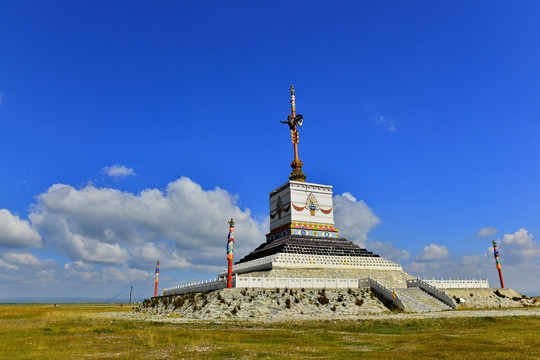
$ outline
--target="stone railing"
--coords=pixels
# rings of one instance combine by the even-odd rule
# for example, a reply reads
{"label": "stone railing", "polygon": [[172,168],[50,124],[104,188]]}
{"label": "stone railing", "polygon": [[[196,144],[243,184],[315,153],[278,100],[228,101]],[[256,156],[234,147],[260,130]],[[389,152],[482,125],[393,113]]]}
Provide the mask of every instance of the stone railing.
{"label": "stone railing", "polygon": [[337,289],[356,288],[360,287],[359,279],[345,278],[305,278],[301,277],[297,278],[285,277],[254,277],[250,276],[235,276],[235,287],[260,288],[309,288],[307,289],[316,288]]}
{"label": "stone railing", "polygon": [[227,286],[227,279],[215,279],[206,281],[196,282],[180,286],[164,289],[163,296],[177,295],[194,292],[202,292],[209,291],[226,288]]}
{"label": "stone railing", "polygon": [[489,288],[489,281],[486,279],[424,279],[425,282],[438,288],[445,289],[464,289],[485,288]]}
{"label": "stone railing", "polygon": [[[272,263],[277,255],[273,254],[275,255],[271,255],[257,259],[245,263],[233,264],[233,274],[258,271],[272,269]],[[218,276],[225,276],[227,273],[227,269],[224,269]]]}
{"label": "stone railing", "polygon": [[407,288],[416,287],[420,288],[430,294],[436,298],[456,310],[457,306],[453,299],[444,291],[439,289],[423,280],[417,278],[413,279],[407,280]]}
{"label": "stone railing", "polygon": [[[384,286],[372,279],[342,278],[305,278],[301,277],[297,278],[287,277],[262,277],[242,276],[234,275],[231,284],[233,288],[261,288],[266,289],[275,288],[279,288],[334,289],[361,288],[376,287],[381,289]],[[164,289],[163,296],[176,295],[193,292],[201,292],[227,288],[227,283],[226,278],[220,278],[213,280],[197,282],[175,287]]]}
{"label": "stone railing", "polygon": [[404,304],[397,294],[396,294],[391,290],[382,284],[378,282],[370,277],[370,278],[362,280],[368,284],[372,291],[373,291],[395,306],[405,311],[405,306]]}

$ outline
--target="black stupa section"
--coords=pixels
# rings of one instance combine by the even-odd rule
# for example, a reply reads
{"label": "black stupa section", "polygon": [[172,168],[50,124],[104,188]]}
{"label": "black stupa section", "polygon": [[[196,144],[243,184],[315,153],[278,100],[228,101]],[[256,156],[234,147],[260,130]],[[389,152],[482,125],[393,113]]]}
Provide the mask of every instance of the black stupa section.
{"label": "black stupa section", "polygon": [[303,254],[312,255],[339,256],[366,257],[380,257],[380,256],[364,249],[344,238],[338,238],[330,239],[311,236],[293,235],[288,235],[279,239],[262,244],[253,251],[240,260],[236,264],[244,263],[253,260],[279,253]]}

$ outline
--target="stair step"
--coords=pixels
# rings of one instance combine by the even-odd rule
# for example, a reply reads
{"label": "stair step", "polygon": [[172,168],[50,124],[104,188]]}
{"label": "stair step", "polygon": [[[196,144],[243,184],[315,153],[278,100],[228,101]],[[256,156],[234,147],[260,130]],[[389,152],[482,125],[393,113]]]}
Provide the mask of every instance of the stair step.
{"label": "stair step", "polygon": [[420,288],[405,288],[401,289],[396,289],[397,294],[404,304],[407,310],[419,312],[438,311],[444,310],[451,309],[449,306],[437,299]]}

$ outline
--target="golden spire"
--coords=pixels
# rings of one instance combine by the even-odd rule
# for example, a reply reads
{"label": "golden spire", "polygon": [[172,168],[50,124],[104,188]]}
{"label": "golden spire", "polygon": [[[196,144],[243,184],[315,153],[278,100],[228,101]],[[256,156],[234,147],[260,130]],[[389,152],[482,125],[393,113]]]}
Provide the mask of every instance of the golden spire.
{"label": "golden spire", "polygon": [[299,136],[298,132],[297,127],[301,127],[303,122],[303,116],[299,114],[297,116],[296,113],[295,90],[293,85],[291,85],[290,94],[291,114],[288,115],[288,122],[281,121],[281,123],[287,123],[290,128],[292,141],[294,146],[294,159],[291,164],[292,171],[289,177],[290,180],[295,181],[305,182],[306,178],[302,171],[303,164],[298,157],[298,148]]}

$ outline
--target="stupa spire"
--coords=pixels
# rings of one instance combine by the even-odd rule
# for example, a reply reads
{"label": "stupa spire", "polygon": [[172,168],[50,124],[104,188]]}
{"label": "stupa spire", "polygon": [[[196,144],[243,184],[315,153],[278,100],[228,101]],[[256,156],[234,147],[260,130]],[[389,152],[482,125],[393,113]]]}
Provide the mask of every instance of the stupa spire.
{"label": "stupa spire", "polygon": [[299,136],[297,127],[301,127],[303,122],[303,116],[300,114],[296,115],[296,111],[295,90],[293,85],[291,85],[290,94],[291,114],[288,115],[288,121],[281,121],[281,123],[285,123],[289,125],[291,133],[292,142],[294,147],[294,158],[291,164],[292,171],[289,177],[290,180],[295,181],[305,182],[307,176],[303,174],[302,169],[303,164],[298,156],[298,148]]}

